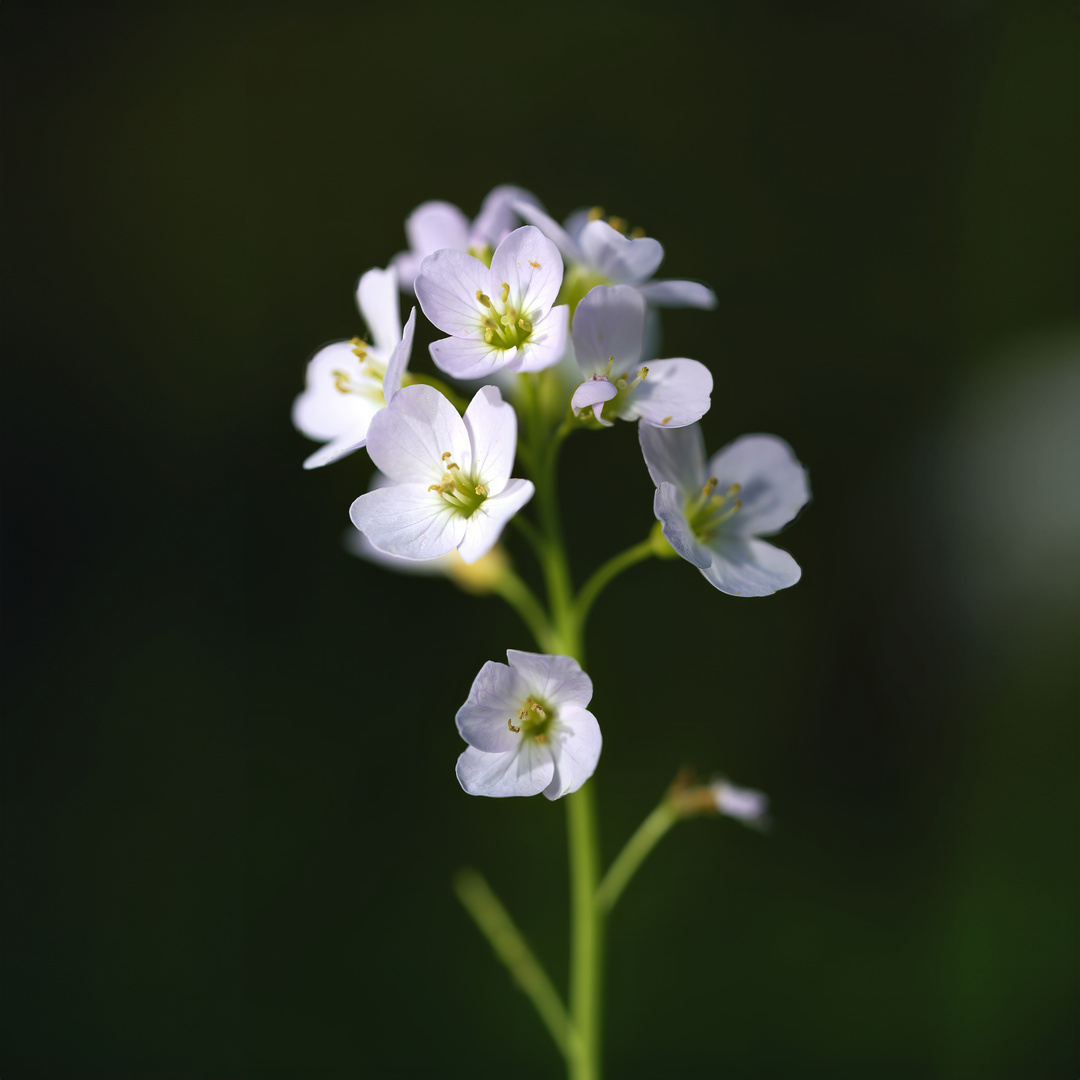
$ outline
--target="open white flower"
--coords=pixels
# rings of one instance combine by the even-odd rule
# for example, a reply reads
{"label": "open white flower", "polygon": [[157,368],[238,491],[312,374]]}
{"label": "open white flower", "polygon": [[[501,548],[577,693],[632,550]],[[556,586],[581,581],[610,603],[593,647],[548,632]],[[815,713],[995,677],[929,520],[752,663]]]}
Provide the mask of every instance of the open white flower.
{"label": "open white flower", "polygon": [[673,430],[639,425],[639,438],[648,470],[657,487],[653,508],[666,539],[678,554],[697,567],[712,585],[729,595],[764,596],[796,583],[802,575],[799,566],[788,553],[758,538],[781,532],[809,499],[808,475],[787,443],[772,435],[746,435],[734,441],[705,462],[704,440],[698,425]]}
{"label": "open white flower", "polygon": [[469,746],[459,757],[455,774],[468,794],[504,797],[542,793],[551,801],[580,788],[596,769],[603,741],[597,719],[586,709],[593,692],[592,682],[571,657],[507,650],[509,666],[493,661],[486,662],[473,682],[467,701],[456,713],[457,728]]}
{"label": "open white flower", "polygon": [[600,424],[612,426],[601,414],[606,402],[613,402],[609,411],[624,420],[639,420],[646,424],[676,428],[698,421],[709,409],[713,380],[709,370],[698,361],[682,358],[641,361],[646,305],[640,293],[626,285],[594,287],[580,302],[574,314],[572,336],[574,350],[585,381],[574,392],[570,403],[576,415],[589,406]]}
{"label": "open white flower", "polygon": [[516,450],[517,421],[513,406],[503,401],[497,386],[481,387],[461,418],[445,396],[432,387],[419,384],[402,388],[372,421],[368,434],[368,452],[373,462],[393,483],[358,496],[350,508],[350,518],[378,550],[412,559],[433,559],[456,549],[465,563],[473,563],[494,546],[507,522],[534,495],[531,481],[509,478]]}
{"label": "open white flower", "polygon": [[650,304],[666,307],[714,308],[717,302],[715,294],[708,286],[689,280],[652,280],[664,257],[664,249],[658,241],[647,236],[626,235],[626,222],[617,218],[604,218],[601,208],[575,211],[561,226],[539,206],[526,200],[517,200],[512,205],[524,221],[536,226],[555,243],[568,263],[564,295],[572,305],[596,285],[626,284],[637,289]]}
{"label": "open white flower", "polygon": [[404,226],[410,249],[399,253],[391,260],[391,265],[398,273],[402,290],[411,292],[424,258],[440,249],[447,248],[467,252],[489,265],[493,251],[510,232],[522,223],[513,203],[540,206],[539,201],[531,192],[517,186],[505,184],[496,187],[486,196],[476,219],[472,223],[456,205],[442,200],[433,200],[422,203],[408,217]]}
{"label": "open white flower", "polygon": [[429,349],[434,363],[452,377],[464,379],[484,378],[503,366],[514,372],[539,371],[557,364],[566,350],[569,309],[564,305],[552,307],[561,285],[563,265],[557,248],[534,227],[527,225],[510,233],[495,250],[490,266],[465,252],[444,248],[425,258],[414,286],[424,314],[437,327],[452,336],[433,342]]}
{"label": "open white flower", "polygon": [[415,321],[414,307],[403,331],[400,320],[396,272],[374,268],[361,276],[357,289],[357,302],[372,339],[371,344],[359,338],[331,343],[318,351],[308,363],[305,375],[306,388],[294,401],[292,416],[294,426],[309,438],[326,443],[305,460],[302,467],[309,469],[325,465],[364,447],[371,420],[392,398],[402,384],[411,353]]}

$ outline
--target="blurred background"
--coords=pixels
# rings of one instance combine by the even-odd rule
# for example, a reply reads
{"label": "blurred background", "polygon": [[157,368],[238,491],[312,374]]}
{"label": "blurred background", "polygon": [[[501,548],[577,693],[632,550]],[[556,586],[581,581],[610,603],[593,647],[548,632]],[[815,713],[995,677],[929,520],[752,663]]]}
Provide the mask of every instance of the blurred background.
{"label": "blurred background", "polygon": [[[450,892],[454,870],[473,865],[487,874],[561,987],[568,971],[564,808],[543,799],[483,801],[459,791],[453,716],[482,662],[532,644],[511,610],[440,581],[392,576],[345,553],[348,505],[368,484],[366,454],[309,474],[299,464],[312,447],[288,421],[308,357],[322,344],[364,331],[352,299],[356,277],[404,247],[403,219],[423,199],[450,199],[472,216],[497,182],[531,188],[556,217],[598,203],[665,244],[663,275],[708,281],[719,309],[665,312],[663,356],[691,356],[710,365],[717,385],[704,427],[711,451],[746,431],[781,434],[809,468],[815,500],[780,541],[804,567],[802,583],[765,601],[720,596],[687,564],[650,562],[630,571],[596,605],[587,641],[605,747],[596,781],[605,861],[611,859],[684,763],[769,792],[776,826],[767,838],[720,819],[676,827],[636,878],[610,920],[605,1031],[608,1075],[1023,1080],[1077,1075],[1076,756],[1080,335],[1075,306],[1076,195],[1075,14],[1070,4],[698,2],[473,6],[402,1],[394,5],[4,5],[5,659],[3,973],[0,1067],[5,1080],[561,1075],[547,1035]],[[568,441],[561,474],[577,580],[650,528],[652,489],[630,424]],[[413,366],[432,372],[423,321]]]}

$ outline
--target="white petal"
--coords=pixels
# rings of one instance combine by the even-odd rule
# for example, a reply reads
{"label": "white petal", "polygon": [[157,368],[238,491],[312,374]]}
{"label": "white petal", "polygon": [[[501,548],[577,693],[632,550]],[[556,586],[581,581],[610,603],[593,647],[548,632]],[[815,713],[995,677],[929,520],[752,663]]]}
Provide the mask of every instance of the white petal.
{"label": "white petal", "polygon": [[415,291],[424,314],[435,326],[449,334],[482,338],[481,319],[485,311],[476,296],[477,292],[486,293],[490,286],[490,274],[484,263],[462,251],[442,248],[425,258],[415,282]]}
{"label": "white petal", "polygon": [[761,791],[739,787],[719,777],[710,784],[718,812],[741,821],[751,827],[764,829],[768,824],[768,796]]}
{"label": "white petal", "polygon": [[583,672],[576,660],[569,656],[534,653],[516,650],[508,650],[507,655],[510,666],[520,677],[533,695],[561,710],[563,706],[587,706],[593,693],[593,685],[589,676]]}
{"label": "white petal", "polygon": [[717,306],[717,298],[712,289],[701,283],[688,280],[666,279],[668,280],[648,281],[638,287],[648,302],[659,306],[677,308],[693,308],[712,310]]}
{"label": "white petal", "polygon": [[579,789],[595,771],[602,748],[602,738],[599,725],[594,715],[586,709],[572,705],[559,710],[559,730],[550,741],[555,766],[554,775],[544,794],[548,799],[554,800]]}
{"label": "white petal", "polygon": [[465,522],[447,503],[423,484],[398,484],[372,491],[358,497],[350,507],[350,518],[355,526],[367,535],[374,546],[388,553],[414,559],[430,559],[445,555],[459,545],[464,532]]}
{"label": "white petal", "polygon": [[662,261],[665,252],[659,242],[651,238],[628,239],[604,221],[599,219],[588,223],[582,231],[580,241],[585,261],[596,269],[612,283],[636,285],[651,277]]}
{"label": "white petal", "polygon": [[467,519],[465,533],[458,550],[464,562],[471,564],[489,551],[498,540],[507,523],[534,495],[534,486],[531,481],[520,479],[510,479],[499,494],[489,498]]}
{"label": "white petal", "polygon": [[498,387],[490,385],[479,388],[465,411],[463,420],[470,439],[473,468],[490,495],[499,495],[511,475],[517,446],[517,418],[513,405],[503,400]]}
{"label": "white petal", "polygon": [[385,400],[389,402],[400,388],[410,359],[415,327],[415,318],[416,308],[413,306],[405,326],[401,341],[396,344],[387,363],[383,381],[383,392]]}
{"label": "white petal", "polygon": [[534,194],[525,189],[512,185],[498,185],[490,191],[483,201],[478,215],[472,225],[470,238],[473,243],[485,243],[494,248],[519,224],[519,216],[512,205],[517,201],[540,207],[540,202]]}
{"label": "white petal", "polygon": [[519,751],[504,753],[486,753],[469,746],[459,757],[456,768],[456,775],[463,789],[469,794],[496,797],[527,796],[540,793],[548,786],[554,773],[554,765],[551,754],[545,745],[538,745],[531,739],[521,742]]}
{"label": "white petal", "polygon": [[568,235],[576,241],[589,221],[593,219],[593,208],[587,207],[582,207],[570,213],[563,221],[563,228]]}
{"label": "white petal", "polygon": [[551,308],[545,316],[534,324],[528,340],[518,351],[517,356],[507,366],[512,372],[531,372],[540,371],[558,365],[569,349],[569,305],[560,305]]}
{"label": "white petal", "polygon": [[674,484],[662,482],[654,495],[654,514],[661,524],[661,532],[679,555],[703,571],[713,560],[713,554],[697,540],[690,528],[685,516],[683,495]]}
{"label": "white petal", "polygon": [[459,558],[454,551],[442,557],[428,560],[411,559],[384,552],[374,546],[366,535],[353,527],[347,530],[344,537],[344,545],[348,552],[366,561],[400,573],[411,575],[435,577],[449,575],[451,561]]}
{"label": "white petal", "polygon": [[400,251],[390,260],[389,267],[394,270],[398,277],[400,291],[414,294],[414,280],[419,273],[422,261],[427,253],[418,253],[411,251]]}
{"label": "white petal", "polygon": [[584,255],[578,243],[552,218],[537,205],[533,205],[517,199],[512,206],[524,221],[539,228],[543,234],[551,240],[565,257],[575,262],[584,262]]}
{"label": "white petal", "polygon": [[603,374],[607,369],[609,358],[614,358],[613,378],[626,371],[633,375],[640,364],[646,302],[636,290],[628,286],[599,286],[592,288],[579,303],[574,314],[572,335],[576,357],[584,375]]}
{"label": "white petal", "polygon": [[412,251],[423,257],[441,248],[452,248],[464,251],[468,245],[469,222],[464,213],[456,206],[444,201],[428,201],[417,207],[405,222],[405,231]]}
{"label": "white petal", "polygon": [[685,427],[699,420],[709,410],[713,379],[711,373],[704,365],[694,360],[678,358],[674,359],[650,361],[647,365],[649,374],[631,393],[628,402],[630,410],[644,422],[658,427],[675,428]]}
{"label": "white petal", "polygon": [[764,541],[726,535],[709,542],[713,557],[712,565],[701,571],[713,586],[727,594],[745,596],[765,596],[795,584],[801,578],[801,570],[790,554]]}
{"label": "white petal", "polygon": [[583,408],[599,406],[602,410],[602,405],[618,395],[618,389],[613,383],[606,379],[594,379],[590,378],[577,387],[571,398],[571,406],[576,416]]}
{"label": "white petal", "polygon": [[706,483],[704,439],[700,427],[692,426],[680,429],[657,428],[650,425],[639,425],[639,440],[647,467],[655,484],[659,485],[665,481],[676,485],[682,493],[689,494],[697,491]]}
{"label": "white petal", "polygon": [[361,433],[360,428],[353,432],[349,432],[340,437],[329,442],[306,458],[301,466],[305,469],[311,469],[324,466],[338,459],[349,455],[364,447],[366,443],[366,428]]}
{"label": "white petal", "polygon": [[435,365],[445,373],[455,378],[468,380],[486,378],[515,361],[518,356],[518,349],[504,349],[490,345],[481,337],[446,337],[431,343],[429,352]]}
{"label": "white petal", "polygon": [[517,306],[519,313],[531,319],[534,324],[545,316],[555,301],[562,283],[563,262],[556,245],[534,226],[526,225],[511,232],[499,245],[492,258],[490,274],[492,294],[504,283],[508,284],[510,301]]}
{"label": "white petal", "polygon": [[305,371],[306,389],[293,401],[292,420],[297,429],[310,438],[322,441],[336,438],[360,430],[361,436],[382,404],[365,394],[343,393],[337,389],[335,372],[344,372],[351,382],[368,386],[375,393],[378,389],[377,381],[362,373],[362,366],[349,341],[339,341],[323,347],[309,361]]}
{"label": "white petal", "polygon": [[364,273],[359,280],[356,296],[359,309],[367,325],[373,344],[383,353],[390,353],[400,341],[402,334],[400,315],[397,271],[392,268],[387,270],[372,268]]}
{"label": "white petal", "polygon": [[511,731],[506,721],[516,718],[525,698],[531,692],[520,676],[505,664],[489,660],[484,664],[474,680],[467,699],[458,711],[455,719],[459,731],[466,742],[487,753],[515,751],[522,736]]}
{"label": "white petal", "polygon": [[748,435],[739,438],[719,451],[709,462],[709,475],[717,477],[719,490],[723,491],[734,482],[740,484],[739,497],[742,507],[725,525],[725,534],[746,536],[765,536],[775,534],[793,519],[810,497],[807,473],[785,441],[773,435]]}
{"label": "white petal", "polygon": [[449,401],[434,387],[418,384],[404,387],[395,394],[391,402],[374,417],[368,430],[368,451],[372,460],[381,471],[398,483],[408,482],[428,485],[440,482],[450,460],[467,472],[472,468],[471,446],[465,425]]}

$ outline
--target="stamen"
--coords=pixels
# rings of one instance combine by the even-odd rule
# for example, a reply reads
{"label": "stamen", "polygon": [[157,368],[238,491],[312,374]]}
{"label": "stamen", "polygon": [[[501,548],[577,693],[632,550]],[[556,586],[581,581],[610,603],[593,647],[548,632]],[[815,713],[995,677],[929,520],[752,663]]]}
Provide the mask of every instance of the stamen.
{"label": "stamen", "polygon": [[489,297],[480,290],[476,290],[475,297],[484,306],[490,308],[494,307]]}
{"label": "stamen", "polygon": [[613,216],[608,218],[608,224],[617,231],[624,234],[627,231],[628,223],[624,218]]}
{"label": "stamen", "polygon": [[710,477],[706,484],[702,489],[702,496],[709,497],[715,489],[718,483],[717,477]]}
{"label": "stamen", "polygon": [[542,707],[538,703],[534,702],[532,704],[532,710],[540,715],[541,718],[546,718],[546,714]]}
{"label": "stamen", "polygon": [[645,237],[647,235],[645,229],[640,226],[636,226],[631,230],[630,235],[631,239],[636,239]]}
{"label": "stamen", "polygon": [[484,337],[486,342],[490,344],[494,341],[494,329],[491,327],[487,327],[484,331]]}
{"label": "stamen", "polygon": [[588,212],[588,221],[594,221],[603,218],[604,214],[604,209],[599,206],[593,206]]}
{"label": "stamen", "polygon": [[672,418],[670,415],[662,419],[661,424],[664,425],[668,424],[669,422]]}
{"label": "stamen", "polygon": [[614,362],[614,357],[610,356],[603,374],[605,378],[609,378]]}
{"label": "stamen", "polygon": [[448,451],[441,454],[441,460],[446,461],[452,457],[452,453]]}
{"label": "stamen", "polygon": [[524,317],[520,317],[517,322],[518,327],[527,333],[532,331],[532,325],[530,321]]}
{"label": "stamen", "polygon": [[510,287],[508,283],[504,282],[501,285],[501,302],[505,305],[508,301],[510,291]]}
{"label": "stamen", "polygon": [[349,377],[347,373],[340,370],[334,370],[332,373],[336,389],[341,393],[346,394],[352,392],[349,384]]}
{"label": "stamen", "polygon": [[520,727],[514,726],[512,722],[512,718],[508,718],[508,728],[510,732],[515,733],[520,733]]}
{"label": "stamen", "polygon": [[486,488],[482,485],[476,485],[474,489],[474,494],[486,496],[487,492]]}

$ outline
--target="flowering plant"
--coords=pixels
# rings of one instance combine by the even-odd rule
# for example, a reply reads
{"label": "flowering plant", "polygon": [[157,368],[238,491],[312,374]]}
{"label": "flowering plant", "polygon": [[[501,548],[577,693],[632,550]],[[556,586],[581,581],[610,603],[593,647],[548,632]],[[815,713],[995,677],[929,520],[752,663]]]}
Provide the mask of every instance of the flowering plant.
{"label": "flowering plant", "polygon": [[[409,249],[396,255],[389,270],[371,269],[361,279],[357,299],[372,339],[330,344],[314,356],[292,414],[298,429],[325,444],[305,461],[305,467],[325,466],[364,446],[378,469],[371,489],[353,501],[351,550],[388,568],[447,575],[463,588],[500,595],[521,615],[540,652],[507,650],[507,663],[486,659],[455,719],[466,746],[457,760],[456,776],[465,793],[497,798],[538,794],[567,804],[572,920],[570,996],[566,1006],[499,900],[476,871],[463,872],[455,882],[458,896],[532,1002],[577,1080],[595,1080],[601,1067],[599,1008],[604,920],[649,852],[675,822],[699,814],[723,815],[762,829],[768,823],[767,797],[721,778],[701,785],[682,772],[604,874],[600,871],[592,777],[601,760],[604,697],[583,669],[585,624],[594,601],[619,574],[648,557],[688,560],[717,591],[733,596],[766,596],[797,583],[801,572],[791,555],[764,540],[788,525],[810,498],[806,473],[786,443],[772,435],[741,436],[707,461],[698,421],[709,408],[713,379],[705,364],[690,358],[655,359],[660,306],[712,308],[716,299],[706,284],[652,279],[665,253],[659,242],[596,210],[576,212],[560,227],[527,190],[503,184],[488,195],[475,222],[447,202],[425,202],[406,221]],[[610,429],[614,418],[637,422],[642,462],[655,484],[654,525],[641,541],[602,564],[578,589],[571,580],[561,525],[555,472],[562,443],[574,432]],[[488,380],[467,401],[441,379],[408,372],[417,311],[401,326],[397,288],[415,295],[426,318],[445,335],[429,346],[434,366],[453,380]],[[512,523],[538,560],[545,587],[541,598],[515,573],[499,539]],[[583,382],[567,375],[575,360]]]}

